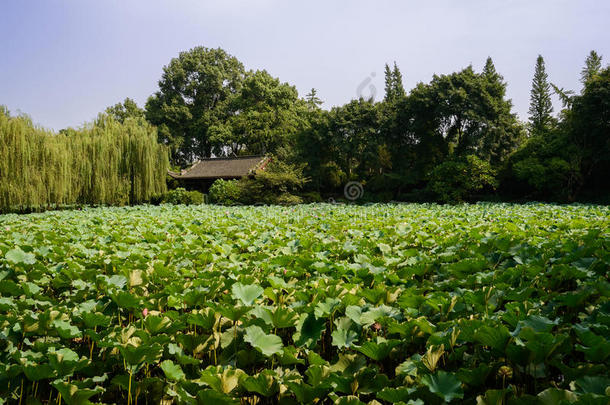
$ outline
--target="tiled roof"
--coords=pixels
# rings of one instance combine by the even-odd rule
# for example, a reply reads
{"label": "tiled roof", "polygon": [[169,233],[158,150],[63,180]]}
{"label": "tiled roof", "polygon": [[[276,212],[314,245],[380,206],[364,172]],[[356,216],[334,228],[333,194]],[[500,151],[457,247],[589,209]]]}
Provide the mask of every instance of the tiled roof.
{"label": "tiled roof", "polygon": [[244,156],[242,157],[216,158],[204,159],[194,164],[191,168],[184,170],[181,174],[169,172],[170,176],[179,179],[205,179],[228,178],[239,178],[250,174],[259,168],[263,168],[268,161],[268,158],[261,156]]}

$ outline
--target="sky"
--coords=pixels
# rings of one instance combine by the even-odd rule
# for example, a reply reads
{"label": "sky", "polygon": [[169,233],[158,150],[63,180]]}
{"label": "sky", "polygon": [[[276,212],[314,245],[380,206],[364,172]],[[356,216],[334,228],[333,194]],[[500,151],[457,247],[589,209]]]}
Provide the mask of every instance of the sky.
{"label": "sky", "polygon": [[311,0],[303,2],[272,0],[1,0],[0,5],[0,105],[5,105],[13,113],[27,113],[40,126],[56,130],[79,126],[92,120],[107,107],[130,97],[142,106],[155,91],[164,66],[181,52],[197,46],[220,47],[239,59],[248,70],[264,69],[281,80],[296,86],[301,97],[315,87],[326,108],[344,104],[359,96],[383,98],[384,64],[396,62],[402,72],[405,88],[410,89],[420,82],[429,82],[434,74],[450,73],[471,65],[480,71],[489,55],[508,84],[508,95],[521,119],[527,119],[531,81],[537,54],[544,56],[550,81],[566,89],[580,90],[579,76],[586,56],[593,49],[605,57],[605,65],[610,61],[610,0],[373,0]]}

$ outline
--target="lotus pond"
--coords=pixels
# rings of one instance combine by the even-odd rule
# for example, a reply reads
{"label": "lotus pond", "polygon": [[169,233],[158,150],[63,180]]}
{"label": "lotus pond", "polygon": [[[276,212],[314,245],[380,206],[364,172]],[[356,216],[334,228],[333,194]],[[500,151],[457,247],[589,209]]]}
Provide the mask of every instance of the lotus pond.
{"label": "lotus pond", "polygon": [[489,204],[449,206],[427,205],[319,205],[286,207],[147,206],[0,216],[0,403],[235,404],[307,403],[332,404],[432,404],[446,402],[480,404],[554,404],[559,403],[608,404],[610,399],[610,280],[610,207]]}

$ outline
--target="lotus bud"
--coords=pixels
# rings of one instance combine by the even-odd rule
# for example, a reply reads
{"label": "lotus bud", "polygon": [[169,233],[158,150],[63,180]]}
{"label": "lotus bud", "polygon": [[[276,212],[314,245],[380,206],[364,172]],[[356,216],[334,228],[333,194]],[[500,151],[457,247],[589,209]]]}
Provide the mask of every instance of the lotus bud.
{"label": "lotus bud", "polygon": [[148,314],[148,309],[146,308],[144,308],[142,312],[143,317],[146,317]]}
{"label": "lotus bud", "polygon": [[498,376],[504,378],[511,379],[513,375],[513,371],[511,367],[507,366],[502,366],[498,371]]}

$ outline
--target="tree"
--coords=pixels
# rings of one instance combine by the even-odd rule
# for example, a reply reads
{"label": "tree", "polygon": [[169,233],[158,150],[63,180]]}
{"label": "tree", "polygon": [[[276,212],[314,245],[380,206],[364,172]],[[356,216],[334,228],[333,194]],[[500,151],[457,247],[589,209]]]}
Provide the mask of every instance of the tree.
{"label": "tree", "polygon": [[313,111],[320,108],[320,106],[324,103],[321,99],[317,97],[317,90],[313,87],[310,92],[305,96],[305,98],[309,111]]}
{"label": "tree", "polygon": [[302,122],[305,110],[305,101],[299,100],[296,88],[273,77],[264,71],[249,72],[246,76],[239,91],[228,99],[227,105],[229,110],[237,112],[224,120],[209,127],[210,141],[217,154],[238,154],[245,151],[251,154],[259,154],[272,153],[287,142],[289,137],[295,134]]}
{"label": "tree", "polygon": [[553,109],[551,97],[551,86],[548,81],[548,76],[546,72],[544,59],[540,54],[537,59],[532,86],[529,111],[531,128],[533,134],[539,134],[548,131],[552,126],[554,122],[552,115]]}
{"label": "tree", "polygon": [[394,64],[392,74],[394,82],[394,92],[396,97],[399,98],[404,97],[406,94],[403,84],[403,80],[402,75],[395,61]]}
{"label": "tree", "polygon": [[187,165],[196,159],[208,157],[212,154],[212,145],[209,131],[210,127],[224,121],[235,113],[228,102],[241,88],[245,74],[243,66],[238,60],[221,49],[210,49],[203,47],[197,47],[185,52],[181,52],[177,58],[172,59],[168,65],[164,67],[158,91],[148,99],[146,106],[146,118],[159,128],[159,141],[171,148],[171,159],[174,164]]}
{"label": "tree", "polygon": [[438,200],[442,202],[461,202],[472,198],[475,193],[485,190],[493,191],[497,186],[497,182],[494,171],[489,163],[480,159],[473,155],[466,156],[450,159],[435,167],[430,176],[430,181],[427,187],[429,191],[433,193]]}
{"label": "tree", "polygon": [[95,122],[78,129],[68,129],[58,134],[37,128],[27,116],[11,117],[6,109],[0,107],[0,211],[38,209],[53,205],[74,204],[106,204],[119,205],[145,202],[165,192],[168,163],[167,148],[158,144],[155,128],[146,122],[129,119],[122,123],[105,114],[100,114]]}
{"label": "tree", "polygon": [[504,98],[506,91],[506,84],[504,80],[503,76],[498,73],[491,57],[488,57],[485,64],[482,74],[487,82],[487,91],[495,97],[499,97]]}
{"label": "tree", "polygon": [[378,152],[379,140],[379,112],[373,102],[360,98],[340,107],[336,107],[331,110],[328,123],[326,138],[329,143],[326,147],[332,151],[333,160],[349,178],[365,178],[379,170]]}
{"label": "tree", "polygon": [[135,101],[127,97],[122,103],[118,103],[113,106],[109,107],[105,110],[106,114],[112,117],[119,122],[124,123],[127,118],[132,118],[138,120],[144,119],[145,115],[145,111],[137,105]]}
{"label": "tree", "polygon": [[580,170],[582,181],[575,186],[574,195],[583,187],[588,186],[594,192],[605,192],[610,194],[610,182],[607,177],[610,172],[610,66],[591,77],[586,83],[581,95],[575,96],[572,103],[572,108],[566,113],[563,128],[567,135],[568,141],[574,148],[571,158],[577,160]]}
{"label": "tree", "polygon": [[581,198],[586,194],[595,197],[607,197],[610,193],[610,183],[607,175],[610,171],[610,68],[605,68],[588,80],[580,94],[570,96],[570,101],[562,113],[562,120],[557,127],[542,133],[534,134],[510,159],[509,166],[514,178],[529,187],[532,195],[538,198],[571,201]]}
{"label": "tree", "polygon": [[392,70],[388,64],[386,64],[384,69],[385,73],[385,94],[384,101],[389,102],[395,102],[402,98],[406,95],[403,85],[402,80],[402,75],[395,61]]}
{"label": "tree", "polygon": [[598,55],[596,51],[592,50],[585,60],[585,65],[581,72],[581,82],[585,85],[597,74],[601,71],[602,67],[602,56]]}

